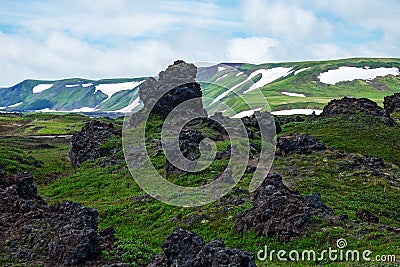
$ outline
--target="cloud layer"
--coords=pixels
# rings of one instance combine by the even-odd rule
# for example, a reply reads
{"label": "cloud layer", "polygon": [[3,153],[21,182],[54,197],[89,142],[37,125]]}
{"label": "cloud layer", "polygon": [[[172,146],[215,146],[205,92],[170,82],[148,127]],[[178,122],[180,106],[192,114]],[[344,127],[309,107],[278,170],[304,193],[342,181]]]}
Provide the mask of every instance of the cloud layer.
{"label": "cloud layer", "polygon": [[55,79],[71,77],[96,78],[150,76],[155,74],[176,59],[191,61],[228,62],[247,62],[254,63],[286,61],[328,59],[347,57],[399,57],[400,27],[400,2],[396,0],[376,1],[369,0],[305,1],[252,0],[240,1],[185,1],[181,0],[165,1],[159,0],[137,1],[120,0],[116,1],[65,0],[23,1],[7,1],[2,1],[0,12],[0,86],[10,86],[26,78],[45,79]]}

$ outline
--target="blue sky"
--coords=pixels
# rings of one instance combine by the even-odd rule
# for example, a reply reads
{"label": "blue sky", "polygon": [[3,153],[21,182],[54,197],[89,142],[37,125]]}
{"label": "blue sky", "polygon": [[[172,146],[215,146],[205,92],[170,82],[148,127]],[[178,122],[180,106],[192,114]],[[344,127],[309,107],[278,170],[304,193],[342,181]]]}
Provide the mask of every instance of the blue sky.
{"label": "blue sky", "polygon": [[28,78],[39,79],[56,79],[74,77],[96,79],[103,78],[149,76],[154,75],[178,58],[193,62],[246,62],[255,63],[333,59],[351,57],[400,57],[400,1],[396,0],[287,0],[256,0],[230,1],[226,0],[194,1],[174,0],[170,1],[152,0],[141,1],[117,0],[112,1],[94,0],[45,0],[41,1],[25,0],[1,0],[0,5],[0,86],[9,86]]}

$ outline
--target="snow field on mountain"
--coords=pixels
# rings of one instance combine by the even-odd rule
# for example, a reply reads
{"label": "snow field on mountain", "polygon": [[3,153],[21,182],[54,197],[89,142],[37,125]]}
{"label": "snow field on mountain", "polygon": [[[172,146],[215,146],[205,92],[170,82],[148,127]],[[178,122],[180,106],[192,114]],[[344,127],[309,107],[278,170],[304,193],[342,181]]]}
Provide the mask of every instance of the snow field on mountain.
{"label": "snow field on mountain", "polygon": [[395,76],[399,75],[399,69],[395,67],[391,68],[384,68],[384,67],[372,69],[367,67],[363,68],[351,67],[342,66],[337,69],[329,70],[326,72],[321,73],[318,77],[321,83],[334,85],[339,82],[347,81],[351,81],[359,79],[362,80],[371,80],[377,77],[381,77],[389,75],[393,75]]}
{"label": "snow field on mountain", "polygon": [[145,81],[131,81],[133,82],[129,82],[110,84],[100,84],[95,86],[96,89],[95,90],[94,94],[98,91],[100,91],[108,96],[107,101],[110,97],[111,99],[111,96],[120,91],[133,89],[134,88],[138,86]]}
{"label": "snow field on mountain", "polygon": [[44,91],[52,87],[54,85],[52,84],[40,84],[36,85],[36,86],[32,88],[32,92],[35,93],[39,93]]}

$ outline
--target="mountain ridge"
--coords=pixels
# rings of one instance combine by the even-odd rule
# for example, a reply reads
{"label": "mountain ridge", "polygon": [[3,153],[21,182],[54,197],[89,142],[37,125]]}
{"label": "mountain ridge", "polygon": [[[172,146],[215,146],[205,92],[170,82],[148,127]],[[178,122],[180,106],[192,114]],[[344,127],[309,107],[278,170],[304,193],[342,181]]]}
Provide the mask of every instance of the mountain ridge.
{"label": "mountain ridge", "polygon": [[[297,109],[316,110],[321,109],[329,100],[346,96],[353,97],[367,97],[381,104],[383,97],[399,91],[400,80],[399,76],[400,58],[351,58],[333,60],[266,63],[261,64],[237,63],[220,63],[210,66],[198,68],[197,81],[201,84],[206,108],[209,114],[218,111],[224,111],[223,106],[228,105],[237,113],[259,109],[277,111]],[[80,78],[69,78],[58,80],[42,80],[28,79],[8,88],[0,88],[0,111],[7,112],[92,112],[124,113],[130,110],[139,110],[142,104],[138,94],[138,87],[147,77],[121,78],[95,80]],[[324,82],[320,77],[323,72],[326,77],[331,76],[331,81]],[[265,99],[261,99],[256,93],[258,87]],[[373,76],[367,76],[373,71],[379,75]],[[332,81],[336,74],[337,82]],[[231,116],[236,115],[227,113],[226,115]]]}

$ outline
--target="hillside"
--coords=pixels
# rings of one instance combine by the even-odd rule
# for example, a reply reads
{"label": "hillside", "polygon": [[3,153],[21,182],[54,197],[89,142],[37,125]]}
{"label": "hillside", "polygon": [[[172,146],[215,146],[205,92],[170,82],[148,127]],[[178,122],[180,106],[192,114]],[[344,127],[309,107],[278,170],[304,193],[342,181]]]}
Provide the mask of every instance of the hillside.
{"label": "hillside", "polygon": [[[258,65],[235,63],[219,64],[212,66],[199,68],[196,80],[202,85],[205,108],[209,114],[218,111],[225,111],[224,115],[240,117],[251,113],[255,109],[271,110],[279,114],[290,114],[295,113],[294,109],[299,109],[297,113],[310,113],[315,109],[318,113],[329,100],[346,96],[353,97],[366,97],[381,104],[384,97],[399,91],[400,79],[399,73],[400,65],[400,59],[355,58],[327,61],[268,63]],[[129,79],[112,79],[95,81],[84,79],[70,79],[54,81],[27,80],[9,88],[0,88],[0,110],[5,111],[75,112],[92,113],[115,113],[121,115],[128,111],[138,111],[142,106],[137,89],[146,78],[131,78]],[[229,106],[234,111],[228,112],[225,105]]]}
{"label": "hillside", "polygon": [[[179,61],[168,67],[164,78],[144,83],[141,94],[146,108],[125,119],[102,119],[98,121],[79,114],[0,114],[1,129],[0,192],[5,198],[0,207],[8,217],[0,215],[0,243],[0,264],[7,266],[41,266],[45,263],[52,267],[61,261],[80,260],[69,265],[93,266],[95,261],[100,266],[183,266],[321,266],[397,266],[400,262],[400,201],[400,158],[398,154],[400,147],[400,94],[392,97],[395,108],[384,109],[369,99],[344,98],[329,102],[324,108],[322,114],[314,116],[276,116],[272,118],[263,113],[240,119],[218,115],[190,121],[179,131],[179,150],[189,161],[195,161],[204,151],[201,146],[202,140],[211,140],[215,144],[216,154],[210,166],[197,172],[185,171],[176,167],[167,159],[161,143],[163,126],[169,110],[201,92],[193,77],[187,77],[188,85],[173,90],[155,105],[153,113],[146,114],[154,92],[143,89],[153,88],[155,92],[167,84],[168,78],[185,76],[193,72],[194,66]],[[166,204],[150,191],[145,192],[139,185],[140,179],[146,176],[145,172],[135,173],[131,166],[140,166],[141,160],[129,146],[128,133],[145,131],[144,148],[156,172],[174,185],[196,187],[214,182],[227,167],[235,149],[225,126],[220,122],[227,122],[227,126],[244,125],[249,146],[244,175],[225,196],[205,205],[185,207]],[[339,248],[338,239],[345,242],[344,250],[372,251],[370,258],[376,260],[379,255],[394,257],[383,263],[352,260],[348,261],[323,257],[313,260],[286,261],[263,259],[256,254],[267,246],[269,251],[314,250],[321,256],[320,251]],[[249,188],[259,162],[264,160],[261,155],[266,142],[261,137],[265,125],[277,133],[276,146],[270,173],[254,193]],[[102,241],[104,236],[115,237],[112,245]],[[194,111],[203,112],[203,106],[191,105]],[[38,191],[32,186],[29,175],[21,172],[31,173]],[[150,115],[144,125],[141,119],[143,114]],[[18,201],[22,205],[10,205],[11,198]],[[158,188],[161,195],[165,188]],[[82,207],[72,201],[91,208]]]}

